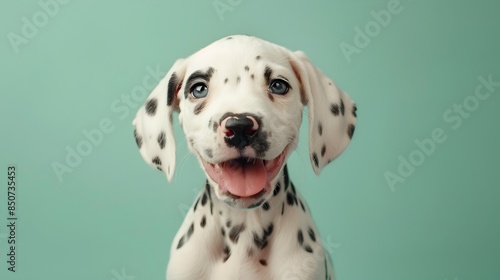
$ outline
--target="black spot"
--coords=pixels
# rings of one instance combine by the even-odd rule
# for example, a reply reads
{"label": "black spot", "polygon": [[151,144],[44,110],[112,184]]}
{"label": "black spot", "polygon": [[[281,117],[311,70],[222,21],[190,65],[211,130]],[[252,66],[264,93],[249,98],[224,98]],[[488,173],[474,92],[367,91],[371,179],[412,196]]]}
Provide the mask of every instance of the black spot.
{"label": "black spot", "polygon": [[240,83],[241,79],[238,75],[237,79],[237,83]]}
{"label": "black spot", "polygon": [[315,166],[318,167],[319,167],[319,161],[316,153],[313,153],[312,156],[313,161]]}
{"label": "black spot", "polygon": [[148,115],[153,116],[155,115],[157,107],[157,100],[156,98],[152,98],[146,102],[146,104],[145,108]]}
{"label": "black spot", "polygon": [[351,123],[348,127],[347,132],[350,139],[352,139],[353,134],[355,130],[355,126],[352,124]]}
{"label": "black spot", "polygon": [[313,229],[309,227],[308,232],[309,236],[313,242],[316,242],[316,237]]}
{"label": "black spot", "polygon": [[205,183],[205,189],[209,199],[210,199],[211,202],[211,189],[208,179],[207,179]]}
{"label": "black spot", "polygon": [[281,215],[285,214],[284,213],[284,201],[282,204]]}
{"label": "black spot", "polygon": [[156,158],[153,158],[152,162],[157,165],[161,165],[162,164],[161,161],[159,157],[154,157]]}
{"label": "black spot", "polygon": [[332,103],[330,106],[330,110],[334,116],[338,116],[340,112],[340,110],[338,104]]}
{"label": "black spot", "polygon": [[134,137],[137,145],[139,149],[141,148],[142,144],[142,137],[138,134],[136,129],[134,129]]}
{"label": "black spot", "polygon": [[273,196],[277,196],[279,194],[281,187],[280,181],[279,183],[278,181],[273,192]]}
{"label": "black spot", "polygon": [[308,245],[307,245],[305,246],[304,247],[305,251],[309,253],[313,253],[313,249]]}
{"label": "black spot", "polygon": [[228,219],[226,222],[226,226],[229,228],[230,228],[232,223],[231,224],[231,220]]}
{"label": "black spot", "polygon": [[320,123],[318,123],[318,132],[320,136],[322,136],[323,130],[322,124]]}
{"label": "black spot", "polygon": [[264,230],[263,231],[262,237],[258,237],[260,236],[254,232],[253,234],[254,240],[254,242],[258,248],[262,249],[266,247],[268,243],[268,237],[272,234],[273,230],[274,227],[272,223]]}
{"label": "black spot", "polygon": [[159,145],[161,149],[164,149],[166,142],[166,137],[165,132],[162,131],[159,135],[157,139]]}
{"label": "black spot", "polygon": [[299,198],[299,202],[301,207],[304,212],[306,212],[305,206],[304,205],[300,199]]}
{"label": "black spot", "polygon": [[223,260],[223,262],[226,262],[229,258],[231,254],[231,253],[230,249],[228,245],[225,245],[223,250],[225,255],[225,256]]}
{"label": "black spot", "polygon": [[201,220],[200,225],[203,229],[204,228],[206,224],[206,219],[205,215],[204,215]]}
{"label": "black spot", "polygon": [[227,37],[226,40],[234,39],[233,38],[233,37]]}
{"label": "black spot", "polygon": [[357,106],[355,105],[353,105],[352,113],[354,117],[357,117],[357,112],[356,114],[357,110]]}
{"label": "black spot", "polygon": [[345,108],[344,103],[342,99],[340,99],[340,110],[342,115],[346,114],[345,113]]}
{"label": "black spot", "polygon": [[321,156],[324,157],[326,152],[326,145],[323,145],[321,151]]}
{"label": "black spot", "polygon": [[284,176],[285,192],[288,188],[289,184],[289,177],[288,172],[287,165],[285,165],[284,170]]}
{"label": "black spot", "polygon": [[210,184],[207,179],[205,182],[205,191],[207,191],[208,197],[211,201],[212,199],[212,193],[210,189]]}
{"label": "black spot", "polygon": [[245,227],[245,225],[244,224],[240,224],[235,226],[230,230],[229,235],[230,240],[234,243],[237,243],[241,232],[244,231]]}
{"label": "black spot", "polygon": [[214,202],[210,201],[210,212],[212,216],[213,214],[213,203]]}
{"label": "black spot", "polygon": [[302,230],[299,229],[297,236],[299,244],[302,245],[304,241],[304,239],[303,235]]}
{"label": "black spot", "polygon": [[271,223],[267,228],[268,229],[264,230],[264,237],[266,238],[272,234],[274,227],[275,226]]}
{"label": "black spot", "polygon": [[218,123],[214,121],[213,124],[213,131],[216,132],[218,128],[219,124]]}
{"label": "black spot", "polygon": [[204,101],[202,102],[197,104],[194,109],[193,113],[196,115],[200,114],[202,110],[203,110],[206,105],[206,101]]}
{"label": "black spot", "polygon": [[259,261],[261,265],[266,266],[267,266],[267,264],[266,260],[261,259],[260,261]]}
{"label": "black spot", "polygon": [[201,201],[202,206],[206,206],[205,205],[207,201],[207,195],[208,194],[204,193]]}
{"label": "black spot", "polygon": [[266,248],[267,244],[267,240],[259,238],[259,236],[258,235],[254,235],[254,239],[253,240],[255,244],[257,247],[258,248],[262,250],[262,249]]}
{"label": "black spot", "polygon": [[254,74],[250,74],[252,75],[250,76],[253,81],[254,78]]}
{"label": "black spot", "polygon": [[189,240],[189,237],[193,234],[194,230],[194,223],[192,223],[189,228],[187,232],[187,237]]}
{"label": "black spot", "polygon": [[230,253],[230,249],[228,245],[225,245],[224,248],[224,253],[227,255],[231,254]]}
{"label": "black spot", "polygon": [[324,259],[325,275],[325,280],[328,280],[328,270],[327,263],[326,254]]}
{"label": "black spot", "polygon": [[[268,150],[270,146],[270,142],[268,140],[268,132],[264,131],[259,131],[251,140],[251,147],[255,150],[257,157],[261,157],[265,155],[265,154]],[[261,118],[256,117],[258,123],[259,121],[259,127],[263,127],[260,121]]]}
{"label": "black spot", "polygon": [[198,198],[195,203],[193,210],[196,211],[198,204],[200,200],[200,198]]}
{"label": "black spot", "polygon": [[213,158],[213,153],[212,149],[206,149],[205,151],[206,155],[210,158]]}
{"label": "black spot", "polygon": [[176,249],[179,249],[183,246],[185,242],[184,241],[184,236],[182,236],[179,241]]}
{"label": "black spot", "polygon": [[161,171],[163,171],[163,169],[159,166],[156,167],[156,168]]}
{"label": "black spot", "polygon": [[266,66],[264,74],[265,79],[267,84],[270,84],[272,72],[272,69],[270,67]]}
{"label": "black spot", "polygon": [[225,78],[224,83],[224,84],[228,84],[227,83],[229,79],[227,78]]}
{"label": "black spot", "polygon": [[221,232],[224,237],[225,235],[225,230],[222,226],[221,228]]}
{"label": "black spot", "polygon": [[287,193],[287,201],[288,205],[292,206],[294,203],[294,197],[292,193],[288,192]]}
{"label": "black spot", "polygon": [[249,71],[249,66],[245,66],[244,70],[245,68],[245,71]]}
{"label": "black spot", "polygon": [[268,211],[270,208],[269,204],[270,203],[266,202],[262,205],[262,208],[266,211]]}
{"label": "black spot", "polygon": [[256,55],[256,60],[260,60],[261,58],[261,56],[259,54],[257,57]]}
{"label": "black spot", "polygon": [[172,105],[176,91],[178,82],[176,74],[177,73],[173,73],[170,79],[169,78],[167,93],[167,106],[168,106]]}

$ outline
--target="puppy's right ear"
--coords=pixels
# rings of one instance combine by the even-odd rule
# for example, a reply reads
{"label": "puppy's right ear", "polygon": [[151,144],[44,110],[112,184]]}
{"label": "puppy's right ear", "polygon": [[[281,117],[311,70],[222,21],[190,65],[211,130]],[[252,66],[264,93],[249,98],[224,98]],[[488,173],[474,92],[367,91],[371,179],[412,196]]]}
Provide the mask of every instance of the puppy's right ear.
{"label": "puppy's right ear", "polygon": [[175,142],[173,130],[173,111],[179,111],[179,102],[177,94],[180,89],[186,69],[186,59],[178,59],[163,79],[159,83],[147,98],[144,105],[140,107],[133,122],[135,139],[143,158],[149,165],[162,171],[167,177],[168,181],[172,180],[174,172],[176,159],[175,146]]}

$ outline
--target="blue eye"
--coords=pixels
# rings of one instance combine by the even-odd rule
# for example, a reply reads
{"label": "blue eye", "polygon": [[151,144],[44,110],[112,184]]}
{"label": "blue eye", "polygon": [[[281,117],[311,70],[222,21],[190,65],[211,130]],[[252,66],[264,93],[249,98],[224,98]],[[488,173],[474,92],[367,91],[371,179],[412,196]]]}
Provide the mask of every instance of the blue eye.
{"label": "blue eye", "polygon": [[286,94],[289,90],[289,84],[285,81],[280,79],[276,79],[272,81],[269,87],[269,92],[270,92],[274,94],[282,95]]}
{"label": "blue eye", "polygon": [[194,98],[203,98],[207,96],[208,94],[208,87],[203,83],[198,83],[194,85],[193,85],[190,90],[191,93]]}

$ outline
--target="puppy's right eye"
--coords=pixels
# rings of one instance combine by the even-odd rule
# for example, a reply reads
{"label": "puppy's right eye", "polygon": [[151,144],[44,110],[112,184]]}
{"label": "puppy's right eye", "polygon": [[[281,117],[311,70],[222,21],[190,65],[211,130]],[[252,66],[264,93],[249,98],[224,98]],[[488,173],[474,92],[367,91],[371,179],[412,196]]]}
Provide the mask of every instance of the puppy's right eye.
{"label": "puppy's right eye", "polygon": [[193,85],[190,90],[191,95],[195,98],[203,98],[207,96],[208,94],[208,87],[203,83],[198,83],[194,85]]}
{"label": "puppy's right eye", "polygon": [[268,91],[274,94],[281,95],[282,95],[286,94],[289,90],[290,87],[288,83],[285,81],[281,79],[276,79],[271,82],[271,83]]}

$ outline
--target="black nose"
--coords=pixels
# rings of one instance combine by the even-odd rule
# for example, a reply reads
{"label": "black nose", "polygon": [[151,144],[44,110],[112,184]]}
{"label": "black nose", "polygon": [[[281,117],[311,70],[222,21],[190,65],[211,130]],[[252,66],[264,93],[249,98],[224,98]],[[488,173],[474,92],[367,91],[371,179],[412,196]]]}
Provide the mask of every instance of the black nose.
{"label": "black nose", "polygon": [[223,119],[221,123],[223,130],[225,142],[230,146],[236,147],[242,149],[247,146],[250,145],[252,137],[255,135],[259,127],[259,125],[255,117],[251,116],[247,114],[239,114],[235,115],[230,115]]}

